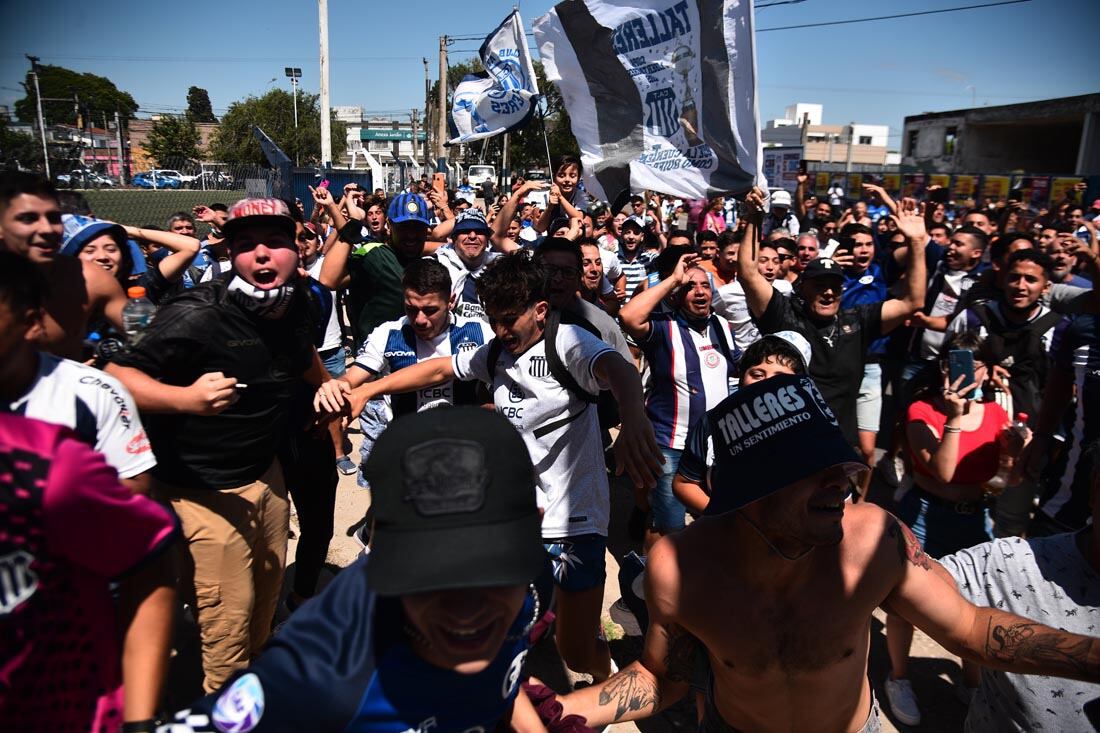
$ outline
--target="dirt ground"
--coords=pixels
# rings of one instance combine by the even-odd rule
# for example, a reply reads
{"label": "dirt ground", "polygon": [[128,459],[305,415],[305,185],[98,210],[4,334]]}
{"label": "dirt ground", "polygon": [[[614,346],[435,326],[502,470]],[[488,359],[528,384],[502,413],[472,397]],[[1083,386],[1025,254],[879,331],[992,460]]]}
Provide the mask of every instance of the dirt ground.
{"label": "dirt ground", "polygon": [[[966,711],[955,695],[953,687],[961,672],[958,661],[918,630],[915,635],[911,655],[911,679],[920,704],[923,720],[920,726],[910,727],[894,722],[886,702],[883,685],[888,669],[883,613],[876,610],[871,626],[872,638],[869,675],[883,710],[884,731],[913,731],[946,732],[962,730]],[[616,482],[612,487],[612,517],[609,533],[603,623],[613,655],[620,668],[638,658],[641,648],[641,637],[628,635],[612,616],[622,617],[612,606],[620,597],[617,578],[619,558],[640,547],[627,538],[626,524],[632,504],[632,490]],[[334,532],[328,555],[328,568],[321,581],[323,586],[337,571],[353,562],[361,552],[361,547],[348,530],[362,519],[370,503],[369,492],[357,487],[354,476],[341,476],[337,495]],[[173,663],[167,696],[170,710],[183,707],[202,693],[194,626],[185,618],[181,621],[180,642]],[[608,729],[613,733],[666,733],[695,730],[694,707],[685,703],[674,707],[662,715],[637,723],[616,724]],[[559,692],[568,689],[569,677],[551,641],[544,640],[527,657],[531,672]],[[292,536],[288,550],[287,588],[293,576],[296,539]],[[357,456],[360,435],[353,432],[351,437],[356,449],[352,455]],[[889,496],[889,490],[879,486],[877,496]],[[297,531],[296,518],[291,518],[292,535]]]}

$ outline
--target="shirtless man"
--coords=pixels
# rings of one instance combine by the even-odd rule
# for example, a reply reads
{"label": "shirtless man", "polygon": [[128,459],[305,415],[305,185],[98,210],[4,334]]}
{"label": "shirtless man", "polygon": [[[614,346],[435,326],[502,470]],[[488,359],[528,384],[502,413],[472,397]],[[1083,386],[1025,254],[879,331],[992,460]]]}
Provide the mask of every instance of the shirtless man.
{"label": "shirtless man", "polygon": [[[708,413],[715,445],[714,494],[704,516],[681,532],[663,537],[649,554],[645,590],[651,621],[641,659],[603,682],[563,697],[563,715],[580,714],[594,727],[655,714],[682,697],[693,682],[705,692],[700,730],[866,732],[881,730],[878,711],[867,676],[871,614],[879,605],[905,617],[949,650],[990,668],[1095,681],[1100,679],[1100,641],[1066,633],[999,610],[974,606],[962,598],[942,567],[925,555],[908,527],[874,504],[845,504],[855,474],[867,469],[843,438],[835,420],[812,380],[804,376],[778,375],[739,390]],[[777,455],[799,455],[799,461],[768,460]]]}
{"label": "shirtless man", "polygon": [[0,248],[27,258],[41,269],[50,287],[45,306],[43,337],[38,342],[39,348],[64,358],[81,359],[83,341],[89,321],[95,316],[104,316],[121,334],[123,330],[121,313],[127,299],[116,279],[96,263],[59,255],[63,230],[57,195],[51,184],[36,175],[22,172],[2,172],[0,176]]}

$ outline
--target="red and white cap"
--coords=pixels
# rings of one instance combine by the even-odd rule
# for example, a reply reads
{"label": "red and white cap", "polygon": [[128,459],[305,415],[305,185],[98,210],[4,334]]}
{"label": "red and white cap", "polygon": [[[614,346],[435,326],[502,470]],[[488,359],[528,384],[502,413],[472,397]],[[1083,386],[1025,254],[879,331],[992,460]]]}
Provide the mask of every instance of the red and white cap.
{"label": "red and white cap", "polygon": [[288,205],[283,200],[276,198],[247,198],[236,202],[229,210],[227,223],[221,228],[226,237],[231,240],[241,229],[249,225],[262,222],[274,224],[285,229],[292,239],[295,234],[295,221],[290,212]]}

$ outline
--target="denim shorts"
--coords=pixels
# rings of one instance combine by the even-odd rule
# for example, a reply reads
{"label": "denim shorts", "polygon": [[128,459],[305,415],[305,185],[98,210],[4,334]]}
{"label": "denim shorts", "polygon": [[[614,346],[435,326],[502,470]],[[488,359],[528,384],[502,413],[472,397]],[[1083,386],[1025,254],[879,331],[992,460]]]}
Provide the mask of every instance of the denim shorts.
{"label": "denim shorts", "polygon": [[922,496],[920,491],[914,486],[903,496],[898,505],[897,516],[910,527],[928,555],[937,559],[970,547],[993,540],[992,523],[988,508],[982,507],[970,514],[960,514],[951,506],[932,502]]}
{"label": "denim shorts", "polygon": [[344,375],[346,372],[346,357],[347,355],[345,347],[341,346],[335,349],[332,353],[322,359],[323,365],[330,375],[334,378]]}
{"label": "denim shorts", "polygon": [[606,574],[606,550],[607,538],[597,534],[586,534],[563,538],[544,539],[544,547],[551,563],[555,585],[568,592],[579,592],[604,585]]}
{"label": "denim shorts", "polygon": [[877,363],[866,363],[864,367],[863,378],[859,390],[857,401],[857,427],[860,432],[879,432],[882,407],[882,376],[881,365]]}
{"label": "denim shorts", "polygon": [[661,448],[665,461],[661,469],[663,473],[658,477],[656,487],[650,491],[649,495],[651,518],[651,527],[661,532],[674,532],[684,528],[686,524],[685,518],[686,508],[673,494],[672,485],[683,450],[668,448]]}

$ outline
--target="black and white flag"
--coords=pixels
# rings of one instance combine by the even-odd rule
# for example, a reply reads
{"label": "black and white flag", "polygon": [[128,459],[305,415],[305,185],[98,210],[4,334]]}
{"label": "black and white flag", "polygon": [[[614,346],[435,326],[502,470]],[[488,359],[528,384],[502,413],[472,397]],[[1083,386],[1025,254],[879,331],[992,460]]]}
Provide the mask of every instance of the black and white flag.
{"label": "black and white flag", "polygon": [[612,202],[626,191],[654,190],[684,198],[703,198],[746,191],[754,185],[767,186],[761,170],[762,157],[756,97],[753,10],[750,0],[566,0],[535,21],[533,28],[546,74],[560,88],[582,156],[587,190],[594,196]]}
{"label": "black and white flag", "polygon": [[518,10],[514,10],[486,39],[478,52],[486,72],[467,75],[454,90],[450,123],[451,138],[446,145],[469,142],[520,128],[528,122],[535,109],[539,94],[537,82],[527,46],[524,26]]}

